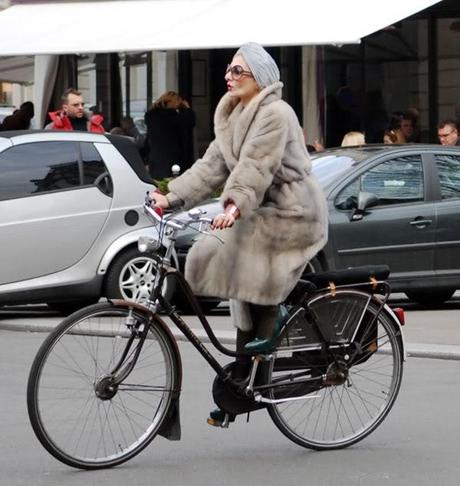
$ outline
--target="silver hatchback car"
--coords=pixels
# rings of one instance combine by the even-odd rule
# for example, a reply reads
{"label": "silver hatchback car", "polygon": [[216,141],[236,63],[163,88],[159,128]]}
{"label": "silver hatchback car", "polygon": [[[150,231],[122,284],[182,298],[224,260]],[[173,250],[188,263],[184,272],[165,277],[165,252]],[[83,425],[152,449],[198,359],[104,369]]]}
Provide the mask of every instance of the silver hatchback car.
{"label": "silver hatchback car", "polygon": [[105,296],[111,298],[141,299],[148,294],[155,271],[154,261],[137,250],[137,239],[142,235],[154,234],[154,230],[141,210],[145,192],[152,189],[152,183],[134,144],[130,138],[79,132],[28,131],[0,132],[0,305],[45,302],[58,309],[70,311]]}

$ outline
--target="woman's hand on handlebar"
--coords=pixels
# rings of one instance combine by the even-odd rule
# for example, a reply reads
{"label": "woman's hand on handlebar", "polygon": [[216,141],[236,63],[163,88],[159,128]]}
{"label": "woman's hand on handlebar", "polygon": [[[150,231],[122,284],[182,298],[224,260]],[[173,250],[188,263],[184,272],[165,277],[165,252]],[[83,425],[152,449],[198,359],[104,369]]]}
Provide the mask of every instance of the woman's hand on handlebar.
{"label": "woman's hand on handlebar", "polygon": [[150,192],[149,196],[152,201],[151,206],[154,207],[159,207],[163,209],[165,209],[169,208],[169,202],[165,195],[162,194],[158,192],[154,191]]}
{"label": "woman's hand on handlebar", "polygon": [[213,221],[211,227],[213,229],[223,229],[228,228],[233,226],[237,218],[239,217],[240,213],[239,209],[232,203],[227,205],[226,206],[224,212],[216,216]]}
{"label": "woman's hand on handlebar", "polygon": [[211,227],[213,229],[223,229],[228,228],[234,225],[235,221],[235,217],[231,214],[221,213],[214,217]]}

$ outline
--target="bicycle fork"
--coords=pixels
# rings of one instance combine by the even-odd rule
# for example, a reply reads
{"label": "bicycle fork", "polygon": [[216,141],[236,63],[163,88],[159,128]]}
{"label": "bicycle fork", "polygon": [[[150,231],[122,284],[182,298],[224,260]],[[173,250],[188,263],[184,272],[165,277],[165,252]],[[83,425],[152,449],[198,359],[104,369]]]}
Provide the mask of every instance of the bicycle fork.
{"label": "bicycle fork", "polygon": [[[136,364],[149,330],[149,325],[147,324],[141,329],[136,325],[136,321],[132,314],[132,309],[127,318],[126,326],[131,333],[119,360],[110,372],[98,379],[94,385],[95,392],[98,397],[103,400],[110,400],[117,393],[119,385],[128,377]],[[138,338],[139,340],[131,358],[127,362],[126,360],[130,353],[134,342]]]}

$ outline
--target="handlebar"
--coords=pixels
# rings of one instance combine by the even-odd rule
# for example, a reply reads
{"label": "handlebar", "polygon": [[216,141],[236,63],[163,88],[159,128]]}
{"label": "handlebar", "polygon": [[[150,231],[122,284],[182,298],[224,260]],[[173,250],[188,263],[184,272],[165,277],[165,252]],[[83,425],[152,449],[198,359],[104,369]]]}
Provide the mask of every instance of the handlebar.
{"label": "handlebar", "polygon": [[172,213],[166,215],[163,209],[159,207],[152,207],[152,202],[153,202],[148,193],[147,193],[144,204],[144,212],[154,225],[162,224],[162,226],[171,228],[175,230],[183,230],[194,223],[201,223],[210,224],[212,223],[212,219],[203,216],[205,212],[198,208],[190,209],[187,214],[189,218],[188,220],[179,219],[174,217]]}

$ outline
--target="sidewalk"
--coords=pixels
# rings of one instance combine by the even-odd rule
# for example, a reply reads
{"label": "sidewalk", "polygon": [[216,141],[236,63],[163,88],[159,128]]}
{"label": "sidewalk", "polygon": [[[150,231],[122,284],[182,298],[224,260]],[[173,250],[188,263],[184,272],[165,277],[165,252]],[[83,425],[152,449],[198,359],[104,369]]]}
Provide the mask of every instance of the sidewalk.
{"label": "sidewalk", "polygon": [[[460,360],[460,298],[455,298],[441,310],[417,310],[417,307],[402,301],[401,302],[405,308],[406,323],[403,329],[405,339],[407,356],[439,359]],[[39,307],[26,306],[18,308],[7,308],[0,311],[0,330],[35,332],[50,332],[63,318],[49,312],[46,307]],[[218,338],[222,343],[231,344],[235,343],[235,331],[226,310],[222,309],[207,317]],[[184,316],[184,319],[199,337],[205,342],[209,342],[208,338],[196,316]],[[169,319],[165,318],[177,339],[182,341],[185,339],[181,332],[173,325]],[[390,304],[394,306],[399,305],[397,300]]]}

